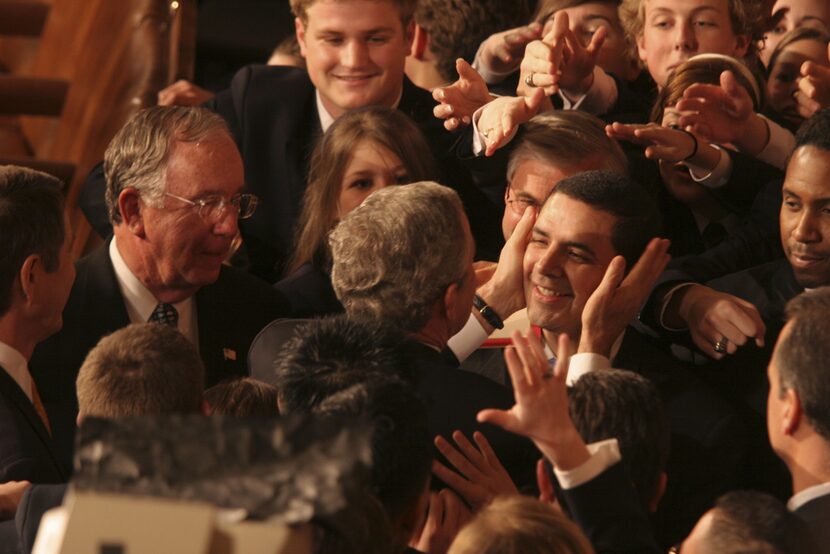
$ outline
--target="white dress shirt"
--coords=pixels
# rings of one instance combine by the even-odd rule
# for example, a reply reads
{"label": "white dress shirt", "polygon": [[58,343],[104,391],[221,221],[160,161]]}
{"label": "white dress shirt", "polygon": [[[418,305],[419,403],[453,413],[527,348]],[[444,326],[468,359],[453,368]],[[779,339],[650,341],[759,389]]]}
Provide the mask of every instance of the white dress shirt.
{"label": "white dress shirt", "polygon": [[6,371],[18,385],[30,401],[33,401],[32,384],[32,380],[28,368],[28,363],[24,356],[18,351],[7,344],[0,341],[0,367]]}
{"label": "white dress shirt", "polygon": [[803,505],[817,498],[830,494],[830,482],[816,485],[809,487],[794,495],[788,500],[787,507],[793,512]]}
{"label": "white dress shirt", "polygon": [[[146,323],[159,302],[155,297],[132,272],[124,261],[118,249],[115,238],[110,243],[109,252],[118,285],[125,303],[130,323]],[[177,329],[199,350],[199,340],[196,305],[191,297],[172,305],[178,311],[178,322]]]}

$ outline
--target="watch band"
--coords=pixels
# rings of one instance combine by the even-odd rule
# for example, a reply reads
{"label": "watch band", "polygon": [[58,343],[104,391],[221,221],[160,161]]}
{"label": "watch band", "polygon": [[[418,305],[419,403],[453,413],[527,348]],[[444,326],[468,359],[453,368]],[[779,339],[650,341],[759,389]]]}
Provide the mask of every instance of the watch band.
{"label": "watch band", "polygon": [[473,301],[473,305],[490,325],[496,329],[501,329],[504,327],[504,323],[500,316],[477,294],[476,294]]}

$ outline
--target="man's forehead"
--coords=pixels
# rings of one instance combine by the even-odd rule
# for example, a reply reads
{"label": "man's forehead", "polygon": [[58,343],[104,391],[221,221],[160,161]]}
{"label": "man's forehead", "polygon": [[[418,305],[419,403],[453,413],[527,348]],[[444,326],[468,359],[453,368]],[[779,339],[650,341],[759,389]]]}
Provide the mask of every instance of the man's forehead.
{"label": "man's forehead", "polygon": [[562,193],[553,193],[542,207],[535,228],[549,235],[556,235],[569,238],[579,238],[592,237],[592,240],[602,241],[606,239],[610,242],[614,225],[617,220],[615,216]]}
{"label": "man's forehead", "polygon": [[830,151],[808,145],[800,147],[793,152],[788,165],[784,184],[784,188],[801,195],[806,195],[818,197],[830,197]]}
{"label": "man's forehead", "polygon": [[340,28],[346,23],[346,28],[341,30],[356,30],[365,31],[370,29],[356,29],[355,25],[359,26],[365,22],[372,22],[377,25],[368,25],[376,28],[380,18],[386,19],[378,28],[387,28],[395,30],[402,28],[401,11],[399,4],[393,0],[318,0],[307,8],[305,25],[321,30],[326,30],[333,27]]}

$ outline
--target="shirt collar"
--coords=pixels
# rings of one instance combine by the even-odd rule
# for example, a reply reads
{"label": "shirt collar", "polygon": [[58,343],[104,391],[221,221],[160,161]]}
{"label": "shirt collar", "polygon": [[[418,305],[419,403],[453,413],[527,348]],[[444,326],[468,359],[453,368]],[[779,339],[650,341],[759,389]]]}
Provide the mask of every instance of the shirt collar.
{"label": "shirt collar", "polygon": [[[115,238],[110,242],[109,253],[118,284],[125,302],[130,321],[134,323],[146,323],[159,302],[155,297],[132,272],[123,259],[117,246]],[[190,297],[173,305],[179,314],[179,330],[189,335],[188,331],[192,317],[192,311],[193,299]]]}
{"label": "shirt collar", "polygon": [[[335,119],[324,106],[319,90],[315,89],[316,101],[321,127],[323,133],[327,132],[328,128],[334,123]],[[396,101],[394,103],[392,107],[393,109],[397,109],[401,100],[403,92],[403,85]]]}
{"label": "shirt collar", "polygon": [[[619,352],[623,338],[625,334],[625,331],[622,332],[612,345],[609,360],[613,363],[614,359]],[[542,335],[542,339],[544,344],[544,350],[549,362],[552,364],[556,362],[556,357],[544,339],[544,335]]]}
{"label": "shirt collar", "polygon": [[32,383],[31,376],[28,369],[28,363],[24,356],[14,348],[7,344],[0,342],[0,365],[12,378],[26,395],[31,402],[32,400]]}
{"label": "shirt collar", "polygon": [[817,498],[830,494],[830,482],[809,487],[794,495],[790,498],[787,504],[788,508],[793,512],[805,504]]}

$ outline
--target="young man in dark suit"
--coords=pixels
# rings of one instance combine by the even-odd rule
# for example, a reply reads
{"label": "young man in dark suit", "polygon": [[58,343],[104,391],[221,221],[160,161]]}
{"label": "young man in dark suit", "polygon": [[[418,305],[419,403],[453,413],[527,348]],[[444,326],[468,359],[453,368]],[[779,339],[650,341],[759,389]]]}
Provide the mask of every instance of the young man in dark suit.
{"label": "young man in dark suit", "polygon": [[64,483],[69,476],[55,454],[49,421],[30,373],[28,364],[36,345],[60,329],[62,324],[61,314],[75,276],[69,248],[71,242],[64,218],[60,183],[54,178],[42,173],[14,166],[1,166],[0,171],[0,296],[0,482],[24,480],[43,483]]}
{"label": "young man in dark suit", "polygon": [[178,328],[197,347],[206,369],[205,385],[209,387],[228,377],[247,374],[246,353],[256,333],[271,320],[289,315],[285,299],[264,283],[243,272],[224,266],[238,232],[237,219],[249,217],[256,205],[255,197],[243,192],[244,180],[241,157],[222,119],[204,108],[156,107],[138,113],[114,138],[105,156],[108,206],[115,234],[113,240],[77,263],[78,276],[63,314],[64,330],[40,346],[32,358],[32,371],[53,422],[53,431],[67,463],[71,456],[76,412],[75,379],[86,354],[103,336],[132,323],[158,321]]}

